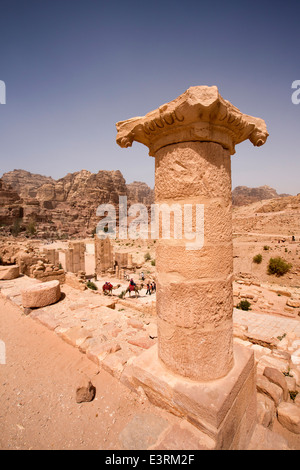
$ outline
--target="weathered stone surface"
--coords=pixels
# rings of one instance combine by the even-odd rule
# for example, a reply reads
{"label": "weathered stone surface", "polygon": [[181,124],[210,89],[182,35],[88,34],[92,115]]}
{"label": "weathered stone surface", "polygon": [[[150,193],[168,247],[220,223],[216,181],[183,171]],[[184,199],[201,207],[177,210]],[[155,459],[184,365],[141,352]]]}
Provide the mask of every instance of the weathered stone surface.
{"label": "weathered stone surface", "polygon": [[214,450],[214,442],[207,434],[203,433],[199,430],[192,426],[188,427],[188,423],[183,423],[180,425],[173,425],[160,436],[157,443],[150,447],[151,450],[162,450],[166,451],[175,450]]}
{"label": "weathered stone surface", "polygon": [[300,348],[298,349],[292,353],[291,358],[292,363],[295,365],[300,365]]}
{"label": "weathered stone surface", "polygon": [[40,283],[32,287],[30,287],[22,291],[22,304],[24,308],[38,308],[47,306],[55,303],[59,300],[61,296],[61,292],[60,285],[59,281],[54,280],[49,282],[44,283]]}
{"label": "weathered stone surface", "polygon": [[87,402],[91,402],[94,398],[96,394],[96,389],[89,379],[85,378],[81,378],[81,380],[79,384],[76,389],[76,402],[78,403]]}
{"label": "weathered stone surface", "polygon": [[191,381],[170,372],[157,357],[157,347],[150,348],[132,361],[125,369],[121,379],[123,383],[135,389],[142,387],[150,401],[166,409],[179,416],[184,416],[195,426],[210,436],[217,448],[227,449],[232,448],[236,449],[245,447],[249,435],[252,431],[256,418],[255,370],[253,352],[239,345],[235,345],[235,366],[226,377],[214,381],[206,382]]}
{"label": "weathered stone surface", "polygon": [[265,394],[273,400],[277,407],[282,400],[283,398],[283,392],[282,388],[269,381],[265,376],[258,374],[257,377],[257,391],[261,393]]}
{"label": "weathered stone surface", "polygon": [[294,308],[299,308],[300,306],[300,300],[289,298],[286,303],[286,305],[287,305]]}
{"label": "weathered stone surface", "polygon": [[11,265],[9,266],[0,266],[0,280],[11,280],[16,278],[19,277],[20,273],[20,270],[18,265]]}
{"label": "weathered stone surface", "polygon": [[124,428],[119,435],[119,440],[124,450],[147,450],[150,446],[154,444],[160,435],[169,425],[168,421],[158,416],[151,414],[137,414]]}
{"label": "weathered stone surface", "polygon": [[265,427],[273,426],[271,425],[273,424],[276,414],[276,410],[275,405],[273,400],[266,395],[262,393],[258,393],[257,396],[257,422]]}
{"label": "weathered stone surface", "polygon": [[277,385],[282,388],[283,392],[283,399],[286,401],[288,398],[288,388],[286,379],[283,374],[276,369],[270,367],[266,367],[263,374],[269,381]]}
{"label": "weathered stone surface", "polygon": [[282,402],[277,409],[278,421],[286,428],[293,433],[300,434],[300,408],[295,405],[290,403]]}
{"label": "weathered stone surface", "polygon": [[290,450],[287,442],[285,438],[279,434],[271,431],[259,423],[255,428],[254,432],[249,445],[248,444],[247,450]]}
{"label": "weathered stone surface", "polygon": [[[221,97],[216,86],[196,86],[190,88],[179,97],[142,117],[137,117],[117,123],[117,143],[122,147],[130,147],[134,140],[147,146],[150,150],[150,154],[154,154],[161,146],[184,141],[204,141],[217,142],[234,154],[234,145],[249,138],[253,145],[262,146],[265,142],[268,135],[264,121],[241,113],[237,108]],[[183,134],[182,129],[189,129],[189,133]]]}
{"label": "weathered stone surface", "polygon": [[147,336],[139,336],[141,337],[136,337],[133,339],[128,339],[128,343],[139,347],[143,349],[148,349],[154,345],[153,340]]}
{"label": "weathered stone surface", "polygon": [[267,356],[262,356],[259,361],[259,365],[266,367],[271,367],[276,369],[280,371],[281,372],[287,372],[289,365],[289,361],[287,360],[272,356],[273,355],[265,355]]}
{"label": "weathered stone surface", "polygon": [[87,289],[86,284],[83,280],[78,278],[75,273],[67,272],[65,274],[65,284],[66,284],[73,288],[78,290],[83,291]]}

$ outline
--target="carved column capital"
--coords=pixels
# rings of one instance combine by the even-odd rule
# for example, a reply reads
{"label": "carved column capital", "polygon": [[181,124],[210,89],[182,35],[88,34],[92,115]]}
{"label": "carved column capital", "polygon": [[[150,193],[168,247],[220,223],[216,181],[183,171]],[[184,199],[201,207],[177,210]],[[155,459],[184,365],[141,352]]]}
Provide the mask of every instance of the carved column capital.
{"label": "carved column capital", "polygon": [[264,120],[241,113],[238,108],[234,107],[230,102],[222,98],[216,86],[196,86],[190,88],[176,99],[143,116],[121,121],[116,124],[117,130],[117,144],[124,148],[130,147],[135,140],[149,147],[149,156],[154,156],[159,149],[168,145],[189,141],[212,142],[218,143],[233,155],[235,151],[235,145],[248,139],[256,146],[263,145],[269,135]]}

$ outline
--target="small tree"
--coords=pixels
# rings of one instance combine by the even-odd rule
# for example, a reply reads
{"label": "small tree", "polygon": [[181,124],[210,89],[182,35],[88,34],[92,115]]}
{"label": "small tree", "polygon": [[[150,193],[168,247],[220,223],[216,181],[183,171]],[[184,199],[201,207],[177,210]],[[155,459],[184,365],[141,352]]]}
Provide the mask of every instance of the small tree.
{"label": "small tree", "polygon": [[277,258],[270,258],[268,266],[268,271],[267,271],[269,275],[275,275],[278,277],[282,276],[288,272],[291,269],[292,265],[288,263],[280,257],[275,257]]}
{"label": "small tree", "polygon": [[149,252],[147,252],[144,256],[145,261],[149,261],[151,258],[151,256]]}
{"label": "small tree", "polygon": [[253,262],[257,264],[260,264],[262,261],[262,255],[260,254],[258,254],[253,257]]}
{"label": "small tree", "polygon": [[34,235],[36,233],[36,229],[35,224],[33,221],[30,221],[27,226],[26,229],[27,233],[30,235]]}
{"label": "small tree", "polygon": [[96,284],[91,281],[88,281],[87,284],[86,284],[89,289],[94,290],[98,290],[98,288]]}

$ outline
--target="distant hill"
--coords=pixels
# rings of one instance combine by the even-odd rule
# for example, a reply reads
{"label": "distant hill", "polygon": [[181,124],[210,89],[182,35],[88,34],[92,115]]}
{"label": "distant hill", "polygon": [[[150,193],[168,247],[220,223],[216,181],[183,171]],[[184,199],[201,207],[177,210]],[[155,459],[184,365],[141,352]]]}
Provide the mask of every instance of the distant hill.
{"label": "distant hill", "polygon": [[250,188],[246,186],[237,186],[232,192],[232,202],[234,206],[239,206],[248,205],[258,201],[277,198],[291,196],[288,194],[278,194],[277,191],[269,186],[265,185],[260,187],[254,188]]}

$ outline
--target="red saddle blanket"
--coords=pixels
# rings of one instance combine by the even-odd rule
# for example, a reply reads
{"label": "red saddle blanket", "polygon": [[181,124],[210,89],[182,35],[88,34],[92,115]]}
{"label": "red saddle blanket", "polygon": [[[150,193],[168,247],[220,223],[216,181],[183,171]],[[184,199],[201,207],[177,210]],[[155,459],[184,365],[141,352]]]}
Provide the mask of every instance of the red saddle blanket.
{"label": "red saddle blanket", "polygon": [[113,286],[111,285],[113,284],[109,284],[107,285],[103,285],[103,290],[111,290]]}

